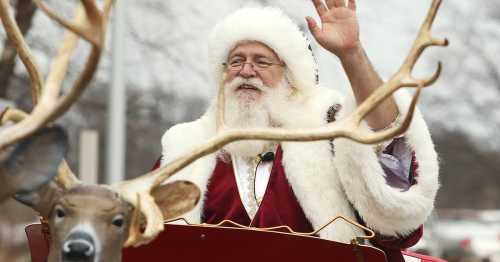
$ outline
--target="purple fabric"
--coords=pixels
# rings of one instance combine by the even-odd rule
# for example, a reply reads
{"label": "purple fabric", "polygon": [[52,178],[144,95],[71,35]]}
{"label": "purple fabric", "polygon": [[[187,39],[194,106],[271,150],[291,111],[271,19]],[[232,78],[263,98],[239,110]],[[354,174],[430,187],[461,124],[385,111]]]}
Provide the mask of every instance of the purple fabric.
{"label": "purple fabric", "polygon": [[401,189],[403,191],[407,191],[413,183],[415,174],[412,172],[415,168],[412,168],[414,155],[412,150],[408,146],[404,137],[394,139],[383,151],[383,152],[379,154],[379,161],[385,173],[386,183],[392,187]]}
{"label": "purple fabric", "polygon": [[[401,189],[403,191],[407,191],[410,187],[416,183],[418,164],[414,153],[408,145],[404,137],[399,138],[395,138],[384,150],[379,156],[379,160],[385,173],[386,183],[392,187]],[[388,258],[388,261],[395,262],[405,262],[401,254],[401,250],[405,249],[414,245],[421,239],[423,232],[423,226],[421,226],[408,236],[392,237],[394,236],[385,236],[377,233],[375,238],[371,243],[384,250]],[[356,211],[359,223],[366,224],[359,216]]]}

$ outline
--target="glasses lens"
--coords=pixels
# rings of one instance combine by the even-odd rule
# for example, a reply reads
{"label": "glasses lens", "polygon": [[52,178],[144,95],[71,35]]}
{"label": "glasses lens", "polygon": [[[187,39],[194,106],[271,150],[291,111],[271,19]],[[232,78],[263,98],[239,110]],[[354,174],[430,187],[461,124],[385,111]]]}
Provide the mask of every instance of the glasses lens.
{"label": "glasses lens", "polygon": [[251,66],[253,70],[258,71],[262,71],[267,69],[273,65],[280,65],[280,64],[268,62],[266,61],[248,62],[236,61],[231,61],[228,63],[223,63],[223,66],[232,71],[237,71],[242,70],[242,69],[247,63]]}

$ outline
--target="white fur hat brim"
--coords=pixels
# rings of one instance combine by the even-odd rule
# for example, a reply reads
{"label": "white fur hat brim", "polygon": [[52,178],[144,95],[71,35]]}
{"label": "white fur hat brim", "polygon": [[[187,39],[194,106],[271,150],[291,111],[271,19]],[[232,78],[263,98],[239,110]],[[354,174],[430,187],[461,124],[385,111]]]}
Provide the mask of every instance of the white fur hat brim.
{"label": "white fur hat brim", "polygon": [[314,88],[317,84],[317,65],[310,49],[310,43],[296,23],[295,23],[278,8],[266,7],[251,7],[241,9],[233,13],[216,25],[209,39],[209,57],[211,65],[214,69],[217,83],[220,83],[224,68],[222,64],[226,61],[231,50],[233,50],[240,41],[255,41],[262,42],[275,51],[275,52],[285,63],[291,74],[289,79],[295,88],[302,89]]}

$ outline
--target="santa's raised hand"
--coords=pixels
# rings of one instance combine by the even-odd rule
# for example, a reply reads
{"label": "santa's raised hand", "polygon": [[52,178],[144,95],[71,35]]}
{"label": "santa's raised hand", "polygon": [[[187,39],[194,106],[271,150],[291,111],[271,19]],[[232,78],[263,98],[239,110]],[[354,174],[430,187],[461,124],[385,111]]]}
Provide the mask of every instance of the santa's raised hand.
{"label": "santa's raised hand", "polygon": [[359,26],[356,14],[356,5],[355,0],[348,0],[347,6],[345,0],[312,0],[322,23],[320,27],[312,17],[306,17],[309,29],[314,37],[321,46],[340,57],[341,58],[350,52],[360,47],[359,34]]}

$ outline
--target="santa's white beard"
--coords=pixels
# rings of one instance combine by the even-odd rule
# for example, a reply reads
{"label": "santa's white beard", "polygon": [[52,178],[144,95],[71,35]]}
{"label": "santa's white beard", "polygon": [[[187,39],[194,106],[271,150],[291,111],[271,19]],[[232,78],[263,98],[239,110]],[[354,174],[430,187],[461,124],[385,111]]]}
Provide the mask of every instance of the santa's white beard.
{"label": "santa's white beard", "polygon": [[[235,91],[241,84],[248,84],[257,87],[262,93],[266,89],[260,80],[254,78],[249,80],[238,77],[224,86],[225,92],[225,125],[229,128],[239,128],[243,129],[250,128],[267,128],[272,126],[267,112],[261,99],[254,99],[250,93],[245,93],[248,91]],[[224,150],[233,155],[244,157],[254,157],[263,152],[270,143],[269,141],[253,140],[242,140],[240,141],[233,142],[224,146]]]}
{"label": "santa's white beard", "polygon": [[274,88],[268,90],[265,95],[263,103],[268,114],[274,126],[280,126],[278,127],[288,128],[293,127],[297,116],[303,115],[301,101],[300,93],[296,92],[292,95],[292,91],[293,89],[286,78],[283,78],[281,82],[277,84]]}
{"label": "santa's white beard", "polygon": [[[285,78],[275,87],[268,87],[264,85],[261,80],[256,78],[246,79],[238,77],[224,86],[225,92],[225,123],[227,127],[232,128],[250,129],[253,128],[270,128],[279,125],[281,119],[273,119],[271,116],[273,105],[280,105],[279,107],[283,109],[288,102],[291,90],[289,85]],[[272,145],[273,141],[251,140],[241,140],[226,145],[223,149],[230,154],[245,157],[254,157],[266,150]],[[255,97],[244,92],[235,92],[236,89],[243,84],[247,84],[255,87],[262,91],[261,96],[256,100]]]}

